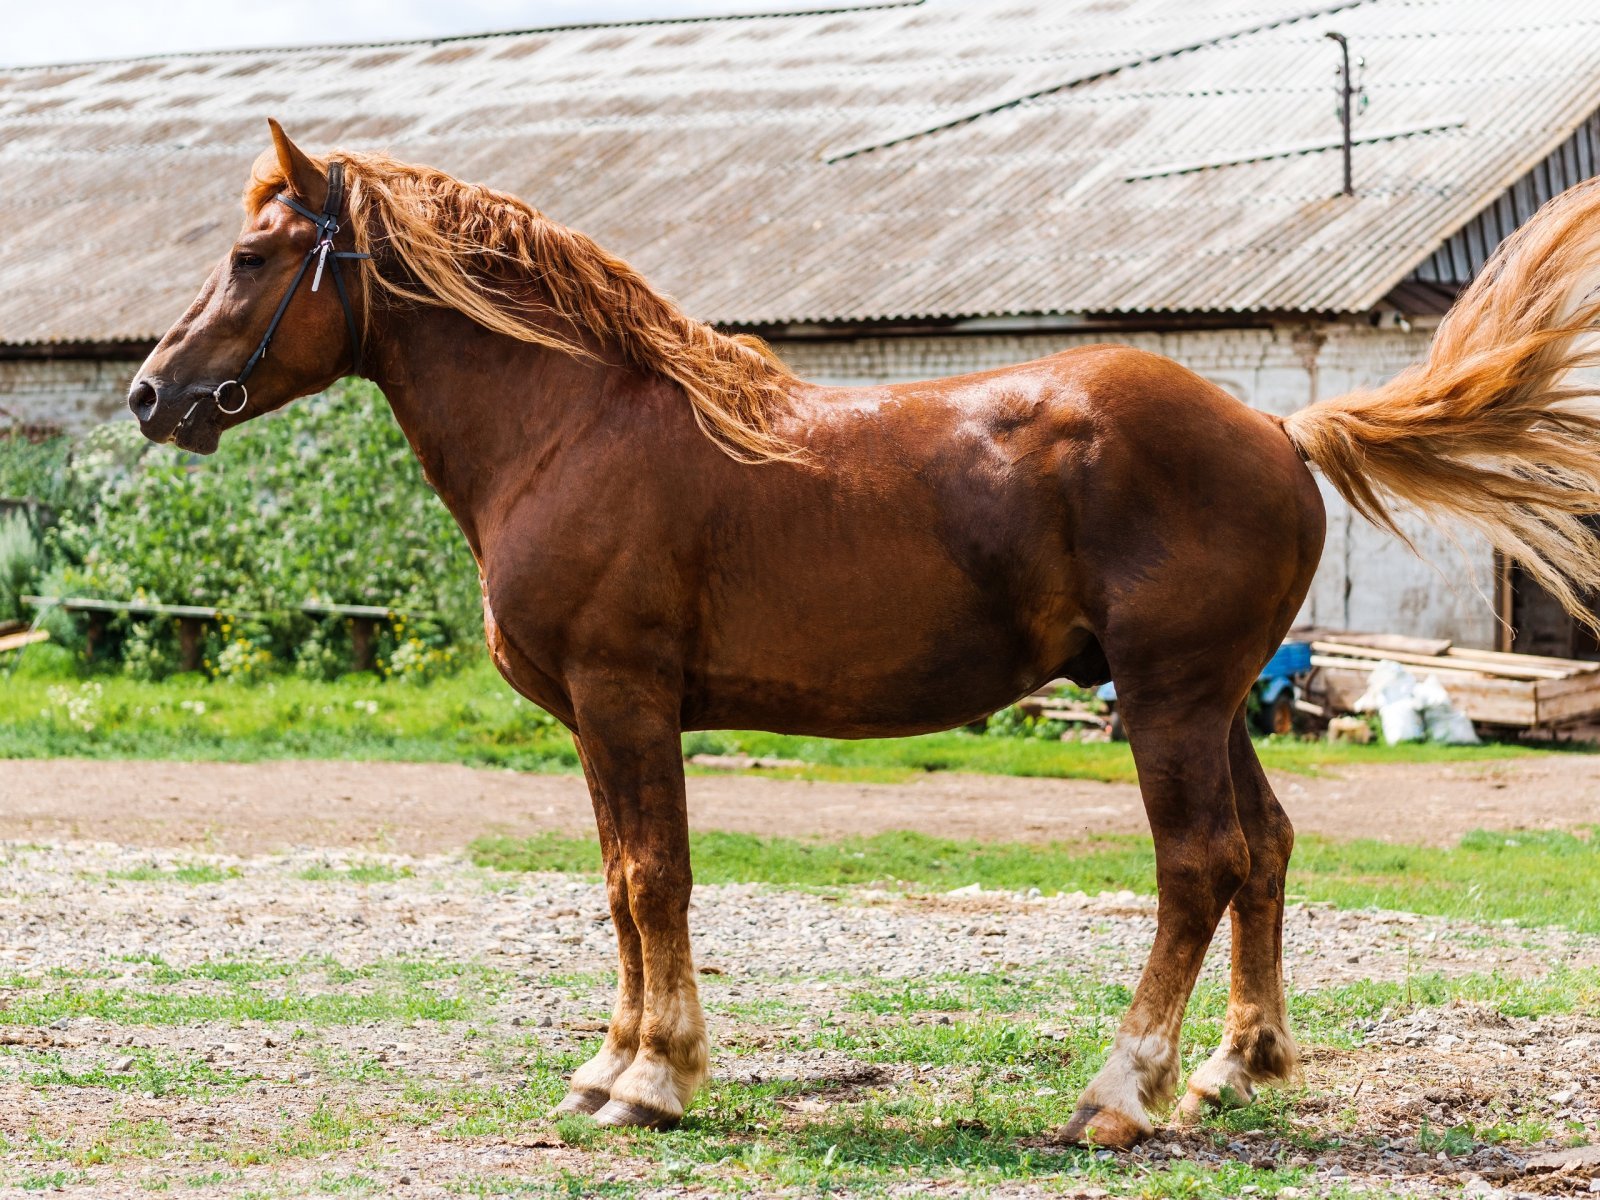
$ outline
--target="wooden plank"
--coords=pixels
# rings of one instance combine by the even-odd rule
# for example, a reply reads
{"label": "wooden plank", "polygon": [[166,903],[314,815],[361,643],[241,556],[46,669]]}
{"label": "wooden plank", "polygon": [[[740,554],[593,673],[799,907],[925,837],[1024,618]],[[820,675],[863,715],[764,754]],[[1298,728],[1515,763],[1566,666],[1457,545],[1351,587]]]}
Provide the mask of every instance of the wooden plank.
{"label": "wooden plank", "polygon": [[48,640],[50,635],[46,630],[33,630],[7,634],[0,637],[0,652],[16,650],[28,645]]}
{"label": "wooden plank", "polygon": [[1370,681],[1370,671],[1344,669],[1336,665],[1327,667],[1317,667],[1308,684],[1307,693],[1324,697],[1331,714],[1352,711],[1356,700],[1366,691]]}
{"label": "wooden plank", "polygon": [[[1496,685],[1512,691],[1531,690],[1536,683],[1557,681],[1526,680],[1488,674],[1468,668],[1445,665],[1447,660],[1433,660],[1437,665],[1430,664],[1426,669],[1425,674],[1436,674],[1447,688],[1453,686],[1453,681],[1470,681],[1475,684]],[[1385,660],[1348,658],[1330,655],[1313,654],[1312,666],[1371,673]]]}
{"label": "wooden plank", "polygon": [[1374,649],[1391,650],[1395,652],[1425,655],[1442,655],[1454,645],[1449,639],[1421,638],[1395,634],[1355,632],[1314,628],[1301,631],[1291,631],[1290,638],[1296,640],[1327,641]]}
{"label": "wooden plank", "polygon": [[1511,560],[1497,549],[1494,553],[1495,582],[1496,642],[1497,652],[1511,652],[1513,647],[1515,618],[1514,607],[1515,594]]}
{"label": "wooden plank", "polygon": [[1037,698],[1041,700],[1059,699],[1056,693],[1062,688],[1072,686],[1069,680],[1062,678],[1050,681],[1030,694],[1029,698]]}
{"label": "wooden plank", "polygon": [[1539,723],[1539,711],[1536,697],[1531,688],[1523,693],[1508,693],[1502,690],[1489,690],[1480,686],[1452,684],[1445,685],[1453,705],[1475,722],[1520,726],[1533,726]]}
{"label": "wooden plank", "polygon": [[383,619],[398,615],[413,615],[405,610],[392,609],[382,606],[306,602],[300,606],[302,611],[307,613],[379,619]]}
{"label": "wooden plank", "polygon": [[1596,681],[1584,688],[1548,696],[1541,691],[1538,697],[1537,710],[1538,723],[1544,725],[1560,725],[1600,716],[1600,681]]}
{"label": "wooden plank", "polygon": [[1560,669],[1567,674],[1591,673],[1600,672],[1600,662],[1507,652],[1455,648],[1446,652],[1445,657],[1467,661],[1502,662]]}
{"label": "wooden plank", "polygon": [[[1486,676],[1469,672],[1440,672],[1440,679],[1455,706],[1474,721],[1511,726],[1533,726],[1540,720],[1536,688],[1546,685]],[[1309,690],[1324,695],[1332,712],[1352,711],[1355,702],[1366,689],[1377,661],[1326,659],[1319,663],[1314,655],[1314,663],[1318,668]]]}
{"label": "wooden plank", "polygon": [[1600,677],[1593,675],[1577,675],[1561,679],[1542,681],[1537,685],[1540,698],[1555,698],[1570,695],[1581,694],[1600,687]]}
{"label": "wooden plank", "polygon": [[1403,665],[1420,667],[1432,670],[1466,669],[1507,678],[1531,680],[1563,678],[1572,672],[1544,666],[1505,664],[1471,659],[1471,667],[1464,666],[1465,660],[1384,650],[1335,642],[1318,641],[1312,644],[1314,652],[1344,657],[1394,661]]}
{"label": "wooden plank", "polygon": [[1064,709],[1045,707],[1039,711],[1039,716],[1044,719],[1075,723],[1094,724],[1103,724],[1106,719],[1105,714],[1099,714],[1081,709]]}
{"label": "wooden plank", "polygon": [[138,614],[181,616],[214,619],[223,612],[215,607],[186,605],[169,605],[150,602],[134,602],[85,597],[46,597],[23,595],[22,601],[36,608],[60,607],[70,612],[126,612]]}

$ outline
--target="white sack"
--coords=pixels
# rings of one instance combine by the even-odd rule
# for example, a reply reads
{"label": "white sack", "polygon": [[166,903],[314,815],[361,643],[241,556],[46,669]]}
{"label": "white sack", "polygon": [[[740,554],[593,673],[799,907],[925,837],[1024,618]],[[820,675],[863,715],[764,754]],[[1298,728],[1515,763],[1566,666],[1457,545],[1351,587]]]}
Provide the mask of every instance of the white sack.
{"label": "white sack", "polygon": [[1445,744],[1478,744],[1478,739],[1469,718],[1454,707],[1447,692],[1435,674],[1420,682],[1399,663],[1384,659],[1374,668],[1367,689],[1354,705],[1356,712],[1378,711],[1385,742],[1391,745],[1403,742],[1429,740]]}

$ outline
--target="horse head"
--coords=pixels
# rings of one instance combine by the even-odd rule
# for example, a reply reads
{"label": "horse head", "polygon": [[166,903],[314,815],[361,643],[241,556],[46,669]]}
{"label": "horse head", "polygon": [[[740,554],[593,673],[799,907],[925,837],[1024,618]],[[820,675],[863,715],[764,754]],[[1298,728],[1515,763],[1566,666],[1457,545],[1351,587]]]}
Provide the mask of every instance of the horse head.
{"label": "horse head", "polygon": [[146,437],[200,453],[214,452],[225,430],[323,389],[344,375],[359,371],[364,289],[342,275],[340,262],[367,257],[353,250],[353,231],[340,232],[348,207],[342,164],[319,161],[301,151],[275,121],[269,121],[274,145],[256,161],[246,196],[246,219],[231,248],[211,272],[194,301],[147,358],[131,385],[127,401]]}

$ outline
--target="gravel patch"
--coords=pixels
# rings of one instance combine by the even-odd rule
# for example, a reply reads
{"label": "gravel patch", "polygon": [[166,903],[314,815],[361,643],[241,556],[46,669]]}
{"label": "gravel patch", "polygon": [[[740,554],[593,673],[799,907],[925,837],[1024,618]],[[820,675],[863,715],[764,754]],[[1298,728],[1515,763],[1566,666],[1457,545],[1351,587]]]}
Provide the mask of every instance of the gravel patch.
{"label": "gravel patch", "polygon": [[[460,856],[308,851],[246,857],[67,842],[0,846],[0,1007],[28,1002],[28,983],[55,971],[92,974],[70,986],[131,994],[151,991],[156,971],[234,960],[267,964],[329,961],[373,976],[319,984],[316,971],[251,981],[250,995],[382,992],[394,960],[478,964],[495,979],[484,1032],[465,1022],[388,1017],[315,1026],[241,1018],[147,1025],[72,1014],[42,1024],[0,1023],[0,1125],[8,1180],[102,1196],[139,1196],[164,1179],[187,1195],[306,1194],[358,1175],[372,1193],[441,1196],[475,1190],[475,1181],[574,1176],[601,1182],[657,1181],[645,1194],[705,1194],[703,1185],[659,1185],[661,1164],[606,1148],[569,1146],[533,1112],[491,1135],[393,1121],[374,1139],[283,1158],[266,1152],[333,1113],[403,1109],[407,1088],[497,1090],[514,1104],[530,1054],[581,1054],[596,1040],[609,1008],[615,943],[598,881],[484,872]],[[1154,935],[1154,900],[1129,893],[1049,896],[971,891],[912,896],[862,888],[824,895],[754,886],[698,887],[691,915],[720,1078],[745,1083],[786,1080],[805,1085],[784,1107],[798,1123],[825,1118],[832,1108],[905,1087],[973,1088],[972,1067],[861,1061],[834,1049],[797,1049],[792,1034],[835,1018],[862,980],[1051,969],[1131,985]],[[1360,1031],[1355,1050],[1313,1049],[1293,1119],[1306,1138],[1244,1132],[1224,1148],[1202,1133],[1165,1131],[1127,1160],[1156,1170],[1182,1163],[1304,1166],[1312,1180],[1303,1194],[1492,1195],[1586,1194],[1600,1162],[1564,1157],[1563,1140],[1595,1137],[1600,1114],[1600,1020],[1576,1016],[1520,1018],[1472,1004],[1385,1013]],[[1600,937],[1294,904],[1285,925],[1290,986],[1309,989],[1361,979],[1404,981],[1426,972],[1540,977],[1554,966],[1600,964]],[[1453,1153],[1420,1141],[1417,1132],[1515,1121],[1539,1120],[1550,1130],[1539,1145],[1487,1145]],[[124,1145],[146,1121],[169,1127],[175,1144],[104,1165],[61,1167],[50,1146]],[[423,994],[444,1003],[472,995],[483,978],[470,973],[430,976]],[[1001,1185],[993,1195],[1094,1194],[1061,1176]],[[191,977],[163,983],[163,994],[204,997],[228,993],[226,982]],[[950,1178],[885,1186],[894,1195],[961,1188]],[[1208,978],[1226,978],[1227,926],[1206,961]],[[218,1157],[215,1179],[194,1155],[196,1146]],[[947,1024],[952,1016],[928,1011],[903,1020]],[[191,1081],[213,1076],[231,1082],[212,1091]],[[263,1162],[240,1156],[239,1147],[265,1147]]]}
{"label": "gravel patch", "polygon": [[[330,956],[347,966],[415,956],[480,959],[566,973],[610,971],[616,949],[601,884],[561,875],[507,875],[479,870],[459,856],[417,857],[308,851],[261,857],[154,852],[106,844],[4,845],[0,860],[0,920],[8,932],[0,951],[0,966],[18,969],[78,968],[139,955],[156,955],[174,966],[229,957],[288,959]],[[1047,966],[1092,972],[1119,982],[1134,982],[1155,933],[1155,899],[1131,894],[1028,896],[999,892],[906,896],[865,889],[829,896],[749,885],[698,886],[690,916],[698,961],[732,979],[843,974],[904,978]],[[1406,913],[1345,911],[1297,903],[1286,915],[1286,972],[1293,985],[1311,987],[1357,979],[1399,980],[1427,971],[1538,973],[1557,962],[1578,966],[1600,963],[1600,937],[1558,930],[1464,923]],[[390,882],[342,886],[300,875],[377,867],[403,876]],[[229,876],[211,884],[117,879],[148,870],[166,875],[200,865]],[[1225,921],[1208,957],[1207,972],[1225,977],[1230,934]]]}

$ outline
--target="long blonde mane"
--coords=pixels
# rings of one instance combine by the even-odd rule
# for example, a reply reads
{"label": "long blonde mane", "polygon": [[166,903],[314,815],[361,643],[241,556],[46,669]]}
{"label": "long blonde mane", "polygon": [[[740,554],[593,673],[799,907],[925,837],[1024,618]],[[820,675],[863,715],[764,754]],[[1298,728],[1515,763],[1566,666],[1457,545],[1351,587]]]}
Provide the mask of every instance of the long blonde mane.
{"label": "long blonde mane", "polygon": [[[760,338],[726,335],[684,314],[672,300],[653,289],[635,269],[582,234],[554,222],[514,196],[457,180],[444,172],[371,153],[340,152],[349,192],[347,221],[359,250],[399,261],[401,279],[373,268],[358,272],[364,312],[373,312],[374,288],[404,301],[453,308],[493,331],[580,357],[594,356],[582,337],[618,354],[628,366],[672,380],[682,388],[705,435],[737,461],[796,460],[801,452],[774,429],[774,417],[785,411],[794,377]],[[287,185],[271,156],[264,156],[245,194],[246,209],[255,214]],[[326,170],[327,159],[312,160]]]}

